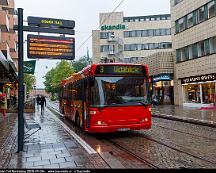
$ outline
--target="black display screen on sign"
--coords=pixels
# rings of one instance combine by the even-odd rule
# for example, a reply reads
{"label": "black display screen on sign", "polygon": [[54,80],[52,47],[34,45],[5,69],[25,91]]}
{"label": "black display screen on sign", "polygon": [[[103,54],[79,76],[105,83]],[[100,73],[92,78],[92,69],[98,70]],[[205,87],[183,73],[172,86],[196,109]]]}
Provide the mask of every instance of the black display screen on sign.
{"label": "black display screen on sign", "polygon": [[75,57],[75,40],[74,38],[62,37],[45,36],[35,35],[28,35],[27,38],[27,54],[28,58],[33,58],[33,59],[37,58],[46,59],[60,59],[73,60]]}
{"label": "black display screen on sign", "polygon": [[28,19],[28,25],[33,26],[45,27],[60,28],[65,28],[74,29],[75,25],[75,21],[71,20],[67,20],[57,19],[49,18],[35,17],[29,16]]}
{"label": "black display screen on sign", "polygon": [[97,74],[101,74],[118,75],[122,74],[125,75],[145,75],[146,73],[145,68],[143,66],[139,66],[123,65],[108,66],[106,65],[102,65],[98,66],[95,73]]}

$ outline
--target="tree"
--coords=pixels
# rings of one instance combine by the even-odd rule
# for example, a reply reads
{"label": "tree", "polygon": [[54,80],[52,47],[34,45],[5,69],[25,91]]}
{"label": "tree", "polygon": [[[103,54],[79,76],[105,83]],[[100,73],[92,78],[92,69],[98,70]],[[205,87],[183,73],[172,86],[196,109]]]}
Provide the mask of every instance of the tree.
{"label": "tree", "polygon": [[26,91],[29,95],[29,93],[33,88],[34,84],[35,86],[36,81],[36,77],[34,75],[28,74],[24,74],[24,82],[26,85]]}
{"label": "tree", "polygon": [[78,60],[73,62],[74,71],[77,72],[81,71],[83,68],[91,64],[92,63],[90,58],[88,56],[84,56],[82,57]]}
{"label": "tree", "polygon": [[58,63],[56,67],[51,69],[50,72],[49,70],[45,76],[45,80],[44,84],[45,86],[45,90],[53,95],[58,92],[58,91],[60,87],[60,81],[70,76],[74,73],[74,70],[72,64],[66,61],[60,61],[62,62]]}

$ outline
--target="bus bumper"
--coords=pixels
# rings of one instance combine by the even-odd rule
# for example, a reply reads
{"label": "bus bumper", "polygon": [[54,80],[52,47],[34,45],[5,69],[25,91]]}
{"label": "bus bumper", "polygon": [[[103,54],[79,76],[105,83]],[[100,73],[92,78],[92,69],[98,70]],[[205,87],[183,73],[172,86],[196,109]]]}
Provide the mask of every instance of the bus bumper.
{"label": "bus bumper", "polygon": [[85,129],[87,132],[92,133],[102,133],[124,131],[134,130],[149,129],[151,128],[151,122],[149,123],[134,124],[126,125],[110,125],[96,126],[92,126],[89,128]]}

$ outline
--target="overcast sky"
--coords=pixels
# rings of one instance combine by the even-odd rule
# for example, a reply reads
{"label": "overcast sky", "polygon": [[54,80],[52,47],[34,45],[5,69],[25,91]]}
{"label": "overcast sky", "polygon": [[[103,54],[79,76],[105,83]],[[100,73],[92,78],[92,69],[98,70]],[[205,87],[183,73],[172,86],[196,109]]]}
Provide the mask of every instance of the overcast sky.
{"label": "overcast sky", "polygon": [[[24,8],[24,20],[26,20],[28,16],[45,17],[71,20],[75,20],[76,24],[75,30],[76,32],[75,36],[76,40],[76,48],[80,47],[80,46],[91,34],[93,30],[98,28],[99,24],[99,12],[112,12],[115,8],[122,0],[15,0],[15,8]],[[125,16],[140,16],[170,13],[170,0],[125,0],[121,5],[115,12],[123,11]],[[42,77],[46,74],[46,72],[56,65],[55,64],[59,61],[52,60],[38,60],[36,66],[36,73],[37,81],[36,85],[38,89],[44,87],[43,82],[44,81]],[[76,59],[82,57],[80,56],[86,55],[87,47],[89,48],[90,56],[92,55],[92,51],[91,44],[92,40],[90,38],[76,53]]]}

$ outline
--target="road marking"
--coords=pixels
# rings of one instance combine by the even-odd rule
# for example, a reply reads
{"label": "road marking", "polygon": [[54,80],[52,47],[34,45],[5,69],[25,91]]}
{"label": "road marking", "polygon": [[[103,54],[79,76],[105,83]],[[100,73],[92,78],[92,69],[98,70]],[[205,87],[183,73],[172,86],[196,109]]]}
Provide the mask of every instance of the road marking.
{"label": "road marking", "polygon": [[[54,115],[52,113],[52,115],[57,122],[72,136],[73,136],[76,141],[90,154],[96,154],[97,152],[89,145],[81,138],[73,131],[66,125]],[[50,107],[52,110],[59,114],[60,114],[60,113],[56,111],[56,110],[51,107]]]}

